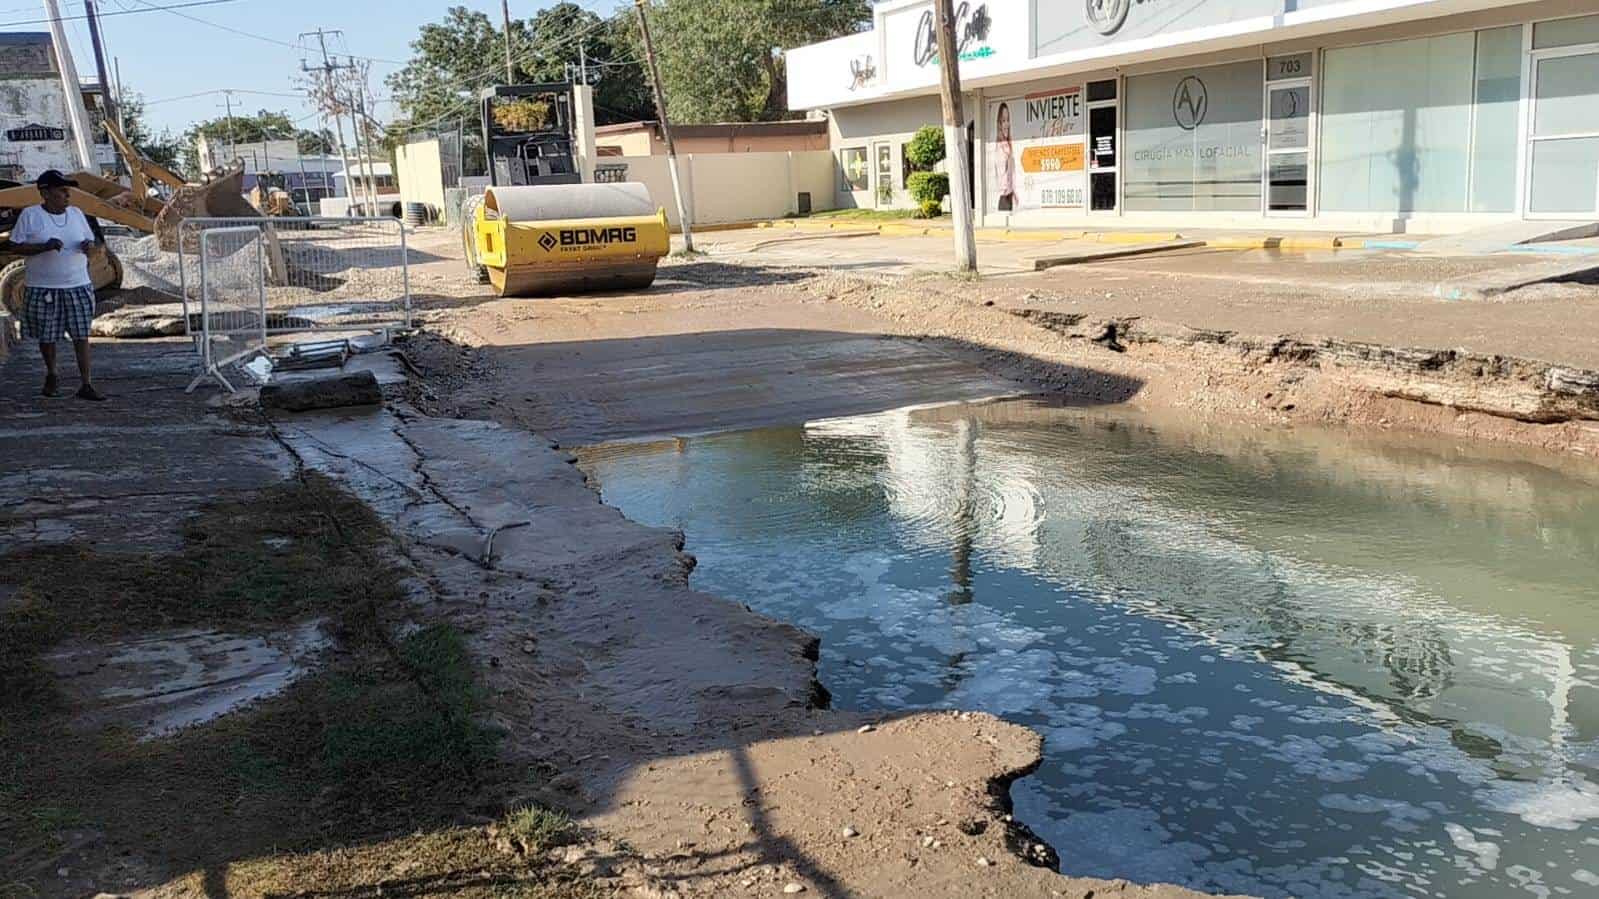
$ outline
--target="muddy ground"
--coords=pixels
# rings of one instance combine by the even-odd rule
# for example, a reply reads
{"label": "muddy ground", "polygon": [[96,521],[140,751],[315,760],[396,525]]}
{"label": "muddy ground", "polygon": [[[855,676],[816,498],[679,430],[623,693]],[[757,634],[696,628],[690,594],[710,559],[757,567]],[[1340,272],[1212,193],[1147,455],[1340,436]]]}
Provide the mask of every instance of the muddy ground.
{"label": "muddy ground", "polygon": [[[295,732],[307,748],[328,740],[338,698],[317,678],[276,700],[144,745],[145,770],[107,744],[89,774],[166,772],[202,814],[138,800],[137,777],[97,808],[93,779],[65,797],[42,793],[17,768],[0,784],[21,814],[0,823],[39,842],[0,855],[26,867],[29,896],[145,888],[152,895],[386,894],[969,896],[1188,896],[1179,889],[1061,878],[1049,870],[1056,856],[1009,817],[1006,785],[1038,761],[1038,736],[985,715],[828,712],[809,635],[694,589],[683,535],[641,527],[600,503],[562,447],[684,434],[1048,390],[1085,403],[1134,403],[1176,414],[1428,431],[1587,455],[1599,447],[1593,286],[1547,284],[1480,305],[1435,300],[1437,279],[1478,277],[1493,266],[1365,254],[1264,265],[1246,254],[1175,257],[970,281],[908,269],[891,237],[835,266],[823,240],[763,252],[748,235],[709,236],[710,257],[668,261],[651,291],[567,298],[496,300],[466,278],[448,233],[419,233],[411,278],[425,330],[404,348],[417,375],[379,411],[264,419],[178,397],[188,372],[182,344],[111,344],[105,358],[115,411],[85,420],[71,406],[42,406],[21,383],[38,373],[12,359],[0,390],[11,423],[0,432],[13,458],[38,459],[42,441],[77,454],[26,464],[5,480],[21,500],[0,508],[0,555],[93,541],[142,571],[175,553],[201,553],[183,527],[224,489],[236,501],[292,478],[327,477],[377,512],[398,555],[381,555],[392,598],[382,639],[359,644],[333,633],[331,675],[371,668],[369,688],[386,697],[405,686],[404,641],[443,626],[465,652],[447,670],[474,672],[473,717],[488,724],[497,750],[463,777],[446,764],[418,782],[426,801],[341,794],[339,768],[299,783],[227,762],[289,709],[321,710]],[[200,746],[223,769],[214,806],[180,760]],[[32,736],[94,720],[71,693]],[[46,589],[14,580],[0,592],[0,614]],[[544,839],[545,811],[587,828]],[[248,631],[234,614],[172,621]],[[262,802],[275,811],[274,830],[248,828]],[[178,469],[186,491],[150,486]],[[272,625],[307,626],[297,606]],[[75,756],[47,756],[68,772]],[[344,797],[331,818],[320,802]]]}
{"label": "muddy ground", "polygon": [[503,421],[576,444],[763,424],[1041,389],[1083,399],[1272,421],[1405,429],[1589,455],[1599,452],[1599,291],[1590,275],[1520,288],[1487,300],[1441,301],[1439,284],[1486,283],[1563,264],[1527,254],[1440,258],[1403,253],[1192,250],[971,281],[940,274],[908,274],[869,261],[913,240],[886,237],[834,239],[852,249],[842,267],[824,239],[776,244],[732,232],[703,239],[711,255],[666,265],[651,291],[590,297],[461,301],[459,264],[445,258],[417,272],[428,330],[454,345],[430,360],[446,387],[420,399],[431,408]]}

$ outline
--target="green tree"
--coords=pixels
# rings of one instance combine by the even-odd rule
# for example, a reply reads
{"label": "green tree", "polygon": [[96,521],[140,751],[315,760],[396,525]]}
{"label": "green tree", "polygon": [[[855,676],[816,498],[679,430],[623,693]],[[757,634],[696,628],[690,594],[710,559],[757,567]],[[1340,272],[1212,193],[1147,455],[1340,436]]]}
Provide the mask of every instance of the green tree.
{"label": "green tree", "polygon": [[[783,53],[786,49],[854,33],[870,22],[872,9],[868,0],[654,0],[650,7],[650,26],[657,45],[658,62],[672,120],[688,123],[771,120],[792,117],[787,106],[787,77]],[[639,45],[636,21],[629,29],[636,49]]]}
{"label": "green tree", "polygon": [[124,134],[139,153],[148,159],[172,170],[179,166],[184,143],[181,136],[175,135],[165,128],[159,135],[155,135],[144,120],[145,104],[142,95],[135,91],[125,91],[119,110],[123,123]]}
{"label": "green tree", "polygon": [[[402,137],[406,131],[448,128],[462,122],[469,137],[479,129],[478,97],[482,88],[504,83],[504,31],[484,13],[462,7],[451,7],[440,22],[424,25],[411,45],[412,57],[406,66],[386,79],[399,113],[390,130]],[[650,118],[649,89],[631,53],[632,41],[625,36],[625,20],[606,20],[572,2],[561,2],[540,11],[531,19],[511,21],[511,35],[516,82],[562,82],[585,55],[589,63],[589,80],[594,88],[596,119],[599,124]]]}
{"label": "green tree", "polygon": [[333,152],[333,140],[328,130],[314,131],[298,128],[285,112],[261,109],[254,115],[221,116],[195,123],[183,134],[180,155],[182,167],[188,177],[194,178],[201,174],[196,141],[199,136],[237,143],[295,139],[301,153],[316,155]]}
{"label": "green tree", "polygon": [[941,127],[928,125],[917,130],[906,146],[904,152],[907,159],[917,171],[931,171],[937,164],[945,159],[946,154],[944,133]]}

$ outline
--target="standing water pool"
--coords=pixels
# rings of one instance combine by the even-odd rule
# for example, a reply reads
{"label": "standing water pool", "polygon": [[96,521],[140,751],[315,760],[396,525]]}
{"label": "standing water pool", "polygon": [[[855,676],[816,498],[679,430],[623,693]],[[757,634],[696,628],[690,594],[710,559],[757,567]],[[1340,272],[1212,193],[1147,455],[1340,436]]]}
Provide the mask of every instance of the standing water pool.
{"label": "standing water pool", "polygon": [[981,708],[1044,734],[1044,765],[1012,788],[1018,816],[1059,850],[1065,874],[1179,883],[1196,889],[1277,897],[1599,896],[1599,465],[1400,438],[1356,438],[1329,431],[1248,428],[1022,401],[916,410],[664,442],[602,446],[581,455],[606,500],[644,524],[681,528],[699,562],[694,584],[820,635],[820,677],[840,708]]}

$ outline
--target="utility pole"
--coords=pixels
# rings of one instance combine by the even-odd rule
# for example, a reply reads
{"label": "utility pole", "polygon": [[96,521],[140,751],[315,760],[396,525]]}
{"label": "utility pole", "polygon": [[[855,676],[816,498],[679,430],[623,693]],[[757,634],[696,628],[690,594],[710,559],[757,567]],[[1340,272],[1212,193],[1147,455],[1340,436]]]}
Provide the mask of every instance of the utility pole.
{"label": "utility pole", "polygon": [[651,36],[647,21],[646,0],[635,0],[651,81],[657,112],[669,158],[669,168],[685,246],[685,253],[695,253],[689,210],[685,204],[682,186],[679,176],[677,158],[669,121],[665,96],[658,69]]}
{"label": "utility pole", "polygon": [[515,84],[515,79],[512,52],[511,21],[508,5],[508,0],[502,0],[502,11],[504,22],[504,43],[506,70],[506,84]]}
{"label": "utility pole", "polygon": [[116,90],[118,129],[126,135],[125,116],[125,105],[123,101],[123,83],[120,77],[120,58],[113,57],[114,78]]}
{"label": "utility pole", "polygon": [[579,53],[580,51],[579,76],[578,82],[584,85],[588,85],[586,61],[586,42],[580,40]]}
{"label": "utility pole", "polygon": [[65,104],[83,170],[93,172],[96,168],[91,140],[92,136],[79,82],[57,0],[43,0],[44,11],[50,27],[55,55],[63,87]]}
{"label": "utility pole", "polygon": [[[106,69],[106,42],[102,42],[99,32],[99,13],[94,12],[94,0],[83,0],[83,13],[90,23],[90,42],[94,47],[94,77],[98,77],[101,84],[101,113],[109,123],[114,117],[118,124],[122,126],[122,118],[118,117],[117,110],[122,104],[122,97],[113,98],[110,89],[110,73]],[[117,165],[118,156],[116,147],[112,145],[112,172],[122,174],[123,166]],[[133,172],[133,163],[125,167]]]}
{"label": "utility pole", "polygon": [[364,82],[356,96],[357,120],[357,127],[364,136],[368,156],[364,164],[368,173],[367,178],[372,206],[371,215],[377,215],[378,192],[376,182],[375,161],[371,157],[374,151],[374,143],[370,127],[370,120],[366,113],[365,107]]}
{"label": "utility pole", "polygon": [[976,273],[977,265],[969,173],[970,151],[966,141],[954,17],[950,0],[933,0],[937,18],[937,45],[940,62],[941,77],[940,81],[947,160],[953,161],[949,175],[957,271]]}
{"label": "utility pole", "polygon": [[224,90],[226,117],[229,141],[228,153],[230,158],[218,167],[225,167],[232,165],[233,157],[238,157],[237,143],[231,106],[231,91]]}
{"label": "utility pole", "polygon": [[[352,176],[345,144],[342,117],[339,112],[334,73],[338,67],[333,64],[327,53],[325,38],[327,34],[343,34],[340,30],[326,31],[320,28],[313,32],[301,33],[298,37],[299,41],[313,34],[318,37],[323,63],[322,69],[335,123],[341,164],[346,177],[346,199],[354,202]],[[301,66],[303,71],[310,71],[312,67],[308,67],[302,59]],[[318,106],[322,105],[318,97]]]}
{"label": "utility pole", "polygon": [[84,0],[85,12],[95,60],[97,77],[99,82],[102,111],[106,121],[116,118],[118,103],[113,99],[112,88],[106,63],[97,12],[93,0]]}

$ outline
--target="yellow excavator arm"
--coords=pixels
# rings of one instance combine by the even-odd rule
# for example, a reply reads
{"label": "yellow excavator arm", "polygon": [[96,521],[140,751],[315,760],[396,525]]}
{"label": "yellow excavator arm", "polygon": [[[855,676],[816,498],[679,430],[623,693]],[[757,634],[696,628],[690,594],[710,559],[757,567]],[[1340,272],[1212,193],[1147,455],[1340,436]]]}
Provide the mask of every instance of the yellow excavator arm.
{"label": "yellow excavator arm", "polygon": [[[132,188],[131,192],[135,197],[147,199],[151,181],[162,183],[174,190],[184,187],[186,183],[183,178],[165,167],[142,156],[114,123],[108,120],[104,124],[106,131],[118,148],[129,168],[131,175]],[[158,210],[150,210],[152,215]]]}

